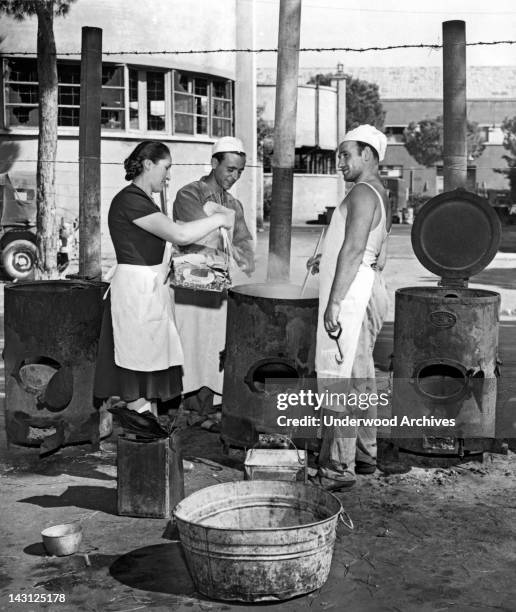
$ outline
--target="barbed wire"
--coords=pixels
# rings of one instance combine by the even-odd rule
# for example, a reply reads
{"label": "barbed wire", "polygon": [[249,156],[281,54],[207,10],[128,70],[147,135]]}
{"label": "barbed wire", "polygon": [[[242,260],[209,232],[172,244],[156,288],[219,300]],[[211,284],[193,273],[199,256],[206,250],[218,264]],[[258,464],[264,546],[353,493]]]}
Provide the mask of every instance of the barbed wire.
{"label": "barbed wire", "polygon": [[[209,167],[211,163],[178,163],[172,162],[171,167],[183,167],[187,166],[194,167]],[[44,163],[65,164],[80,164],[79,160],[40,160]],[[509,169],[505,167],[481,166],[470,166],[476,170],[484,170],[499,171],[505,170]],[[337,170],[333,173],[311,173],[297,172],[294,170],[295,174],[325,176],[337,176],[341,173]],[[414,170],[425,171],[430,170],[435,167],[427,168],[423,166],[408,166],[404,165],[403,170]],[[16,159],[16,163],[37,163],[38,159]],[[123,166],[123,162],[107,162],[101,161],[100,165],[110,165]],[[263,168],[262,164],[246,164],[245,168]],[[264,174],[271,174],[270,170],[264,170]],[[492,146],[504,146],[502,145],[489,145]],[[390,166],[394,164],[386,164]]]}
{"label": "barbed wire", "polygon": [[[279,48],[260,48],[256,49],[246,48],[230,48],[228,49],[220,48],[218,49],[165,50],[157,51],[148,50],[142,51],[133,50],[127,51],[103,51],[102,55],[107,56],[118,55],[183,55],[206,54],[229,53],[277,53]],[[359,48],[347,47],[308,47],[300,48],[298,52],[350,52],[361,53],[373,51],[384,51],[404,49],[430,49],[437,50],[443,48],[442,44],[421,43],[419,44],[406,44],[382,46],[375,46]],[[496,41],[481,41],[465,43],[467,47],[477,46],[510,45],[516,44],[516,40],[500,40]],[[21,56],[36,55],[36,52],[20,51],[2,51],[2,55],[12,55]],[[56,52],[55,55],[60,57],[65,56],[80,56],[82,51],[74,51],[72,52]]]}
{"label": "barbed wire", "polygon": [[[43,163],[66,164],[79,164],[81,160],[49,160],[43,159],[39,160]],[[203,163],[178,163],[172,162],[171,166],[187,166],[206,167],[210,167],[210,161]],[[24,163],[36,163],[39,161],[37,159],[16,159],[17,163],[23,162]],[[123,161],[117,162],[108,162],[100,161],[101,165],[110,165],[123,166]],[[261,168],[261,165],[246,164],[245,168]]]}

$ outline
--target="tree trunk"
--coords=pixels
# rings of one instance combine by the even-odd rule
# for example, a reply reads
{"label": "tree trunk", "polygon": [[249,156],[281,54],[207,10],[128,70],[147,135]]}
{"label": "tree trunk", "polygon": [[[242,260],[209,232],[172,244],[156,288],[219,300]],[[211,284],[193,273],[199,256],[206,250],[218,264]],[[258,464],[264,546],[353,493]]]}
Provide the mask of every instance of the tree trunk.
{"label": "tree trunk", "polygon": [[57,148],[58,102],[58,85],[56,51],[53,27],[53,0],[37,3],[38,30],[37,39],[37,62],[39,85],[39,127],[37,173],[37,234],[38,262],[36,272],[36,279],[48,279],[57,277],[57,246],[58,241],[56,221],[55,188],[55,164]]}

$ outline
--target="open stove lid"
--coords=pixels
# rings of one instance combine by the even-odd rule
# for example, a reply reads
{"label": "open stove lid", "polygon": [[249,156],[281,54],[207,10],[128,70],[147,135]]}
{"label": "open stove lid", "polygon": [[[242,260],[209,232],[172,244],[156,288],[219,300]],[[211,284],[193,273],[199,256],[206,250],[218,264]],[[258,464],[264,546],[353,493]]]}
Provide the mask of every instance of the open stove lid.
{"label": "open stove lid", "polygon": [[481,271],[492,261],[499,247],[501,236],[501,225],[498,217],[488,201],[462,188],[436,196],[425,204],[415,218],[411,234],[412,245],[417,258],[427,270],[441,277],[444,285],[449,280],[467,279]]}

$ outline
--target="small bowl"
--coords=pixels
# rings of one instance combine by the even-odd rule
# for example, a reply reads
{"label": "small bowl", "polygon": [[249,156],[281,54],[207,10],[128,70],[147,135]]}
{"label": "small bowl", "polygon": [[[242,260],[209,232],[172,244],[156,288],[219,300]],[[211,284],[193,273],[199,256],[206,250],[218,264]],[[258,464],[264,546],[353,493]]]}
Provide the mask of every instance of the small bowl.
{"label": "small bowl", "polygon": [[52,526],[46,529],[41,532],[44,546],[49,555],[60,556],[65,556],[73,554],[77,551],[82,540],[82,528],[80,524],[76,523]]}

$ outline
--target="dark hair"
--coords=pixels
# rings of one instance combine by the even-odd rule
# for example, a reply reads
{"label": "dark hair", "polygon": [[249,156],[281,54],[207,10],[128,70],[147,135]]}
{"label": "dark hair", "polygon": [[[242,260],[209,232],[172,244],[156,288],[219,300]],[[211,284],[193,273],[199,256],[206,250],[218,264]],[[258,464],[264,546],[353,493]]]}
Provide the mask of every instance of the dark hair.
{"label": "dark hair", "polygon": [[220,152],[216,153],[211,157],[214,157],[219,163],[223,161],[225,159],[225,155],[228,153],[236,154],[245,159],[246,157],[246,153],[237,151],[232,151],[234,152]]}
{"label": "dark hair", "polygon": [[374,159],[379,163],[379,155],[377,151],[373,146],[368,143],[367,143],[360,141],[356,141],[359,154],[362,153],[363,149],[367,146],[369,147],[373,154]]}
{"label": "dark hair", "polygon": [[143,161],[147,159],[151,160],[154,164],[160,160],[171,156],[168,147],[160,141],[143,141],[137,145],[128,158],[124,160],[124,166],[126,173],[125,180],[132,180],[138,176],[143,172]]}

